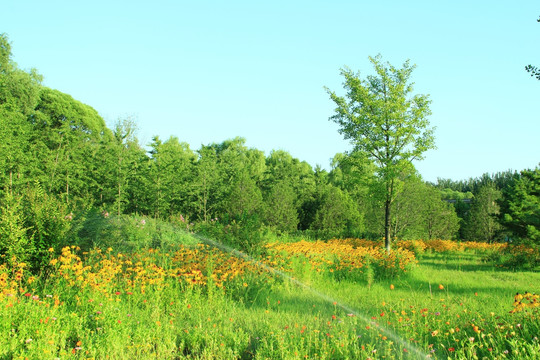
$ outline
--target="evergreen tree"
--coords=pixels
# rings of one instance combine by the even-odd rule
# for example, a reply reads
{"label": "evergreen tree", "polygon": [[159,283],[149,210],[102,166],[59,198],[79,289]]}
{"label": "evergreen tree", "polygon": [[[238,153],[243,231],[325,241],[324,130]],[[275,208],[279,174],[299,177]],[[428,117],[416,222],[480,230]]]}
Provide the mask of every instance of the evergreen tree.
{"label": "evergreen tree", "polygon": [[469,215],[464,226],[464,231],[465,239],[468,240],[490,242],[494,240],[501,228],[498,219],[500,208],[498,202],[501,198],[502,194],[493,183],[488,182],[479,189],[472,202]]}
{"label": "evergreen tree", "polygon": [[503,200],[501,202],[501,211],[503,224],[519,238],[526,239],[536,243],[540,243],[540,167],[533,170],[525,170],[521,171],[519,178],[516,179],[513,185],[506,189]]}

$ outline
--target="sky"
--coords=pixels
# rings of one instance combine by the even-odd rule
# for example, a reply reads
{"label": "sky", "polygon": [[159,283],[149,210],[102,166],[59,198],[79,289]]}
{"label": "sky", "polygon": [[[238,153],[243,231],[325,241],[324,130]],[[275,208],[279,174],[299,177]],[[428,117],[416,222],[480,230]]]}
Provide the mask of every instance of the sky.
{"label": "sky", "polygon": [[431,101],[430,125],[435,127],[435,148],[414,164],[424,180],[435,182],[439,178],[461,180],[501,171],[534,168],[540,164],[540,82],[523,70],[527,64],[540,65],[540,4],[536,1],[451,1],[248,1],[115,0],[61,1],[0,0],[0,33],[6,33],[12,45],[13,60],[23,69],[35,68],[44,78],[43,85],[59,90],[96,109],[110,127],[119,119],[132,118],[138,125],[138,137],[145,146],[157,135],[164,141],[173,135],[196,151],[203,144],[217,143],[239,136],[246,139],[246,146],[265,151],[285,150],[298,159],[329,170],[334,154],[351,150],[353,146],[338,133],[338,125],[328,120],[335,108],[324,87],[344,95],[340,69],[347,66],[364,77],[374,73],[368,57],[380,54],[384,60],[399,68],[408,59],[417,66],[411,77],[415,94],[429,94]]}

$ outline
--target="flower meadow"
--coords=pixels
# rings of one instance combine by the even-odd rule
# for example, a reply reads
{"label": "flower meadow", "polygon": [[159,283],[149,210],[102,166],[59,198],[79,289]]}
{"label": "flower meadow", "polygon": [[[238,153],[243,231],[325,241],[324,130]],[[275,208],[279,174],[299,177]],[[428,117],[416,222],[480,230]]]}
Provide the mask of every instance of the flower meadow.
{"label": "flower meadow", "polygon": [[111,248],[82,250],[75,245],[49,249],[46,269],[32,273],[26,264],[12,259],[0,265],[0,358],[5,359],[410,359],[540,359],[539,273],[531,271],[516,272],[486,262],[485,254],[502,249],[500,244],[457,243],[445,240],[396,242],[394,251],[388,255],[378,242],[355,239],[336,240],[267,244],[257,258],[239,257],[206,244],[180,245],[164,250],[148,248],[123,253]]}

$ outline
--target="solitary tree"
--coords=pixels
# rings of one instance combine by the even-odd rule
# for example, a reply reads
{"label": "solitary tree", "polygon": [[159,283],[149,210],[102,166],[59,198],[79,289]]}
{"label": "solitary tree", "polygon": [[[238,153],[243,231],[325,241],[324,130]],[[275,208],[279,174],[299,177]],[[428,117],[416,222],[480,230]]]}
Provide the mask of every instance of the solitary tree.
{"label": "solitary tree", "polygon": [[375,162],[378,168],[378,173],[384,185],[385,229],[385,247],[389,252],[391,247],[390,231],[391,219],[391,205],[398,189],[398,177],[409,169],[413,160],[422,158],[422,154],[427,150],[434,147],[433,129],[429,127],[428,117],[431,113],[429,107],[430,101],[427,95],[411,95],[414,86],[408,81],[415,67],[406,61],[400,70],[388,63],[382,63],[381,55],[369,58],[375,69],[376,75],[371,75],[362,80],[359,73],[355,74],[348,67],[340,70],[345,79],[343,86],[347,92],[345,98],[325,88],[336,105],[335,114],[329,118],[340,126],[339,132],[354,145],[354,151],[362,152]]}

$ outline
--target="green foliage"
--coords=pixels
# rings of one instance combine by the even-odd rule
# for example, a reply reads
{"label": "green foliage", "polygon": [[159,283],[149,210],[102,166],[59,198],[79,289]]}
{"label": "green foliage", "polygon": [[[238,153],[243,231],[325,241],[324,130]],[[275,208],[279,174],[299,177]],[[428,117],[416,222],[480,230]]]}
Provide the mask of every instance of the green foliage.
{"label": "green foliage", "polygon": [[28,72],[23,71],[17,68],[16,64],[12,61],[11,45],[6,34],[0,34],[0,108],[11,112],[20,113],[26,117],[32,115],[38,99],[39,87],[42,77],[33,69]]}
{"label": "green foliage", "polygon": [[185,186],[192,180],[196,156],[187,143],[180,143],[176,137],[171,137],[163,143],[158,137],[154,137],[150,151],[151,159],[149,173],[151,191],[145,190],[151,197],[151,204],[150,208],[155,217],[161,218],[165,218],[171,214],[185,212],[192,208],[191,200],[193,189],[191,186]]}
{"label": "green foliage", "polygon": [[213,241],[226,245],[238,250],[251,254],[256,254],[261,251],[264,241],[261,222],[257,214],[244,213],[231,217],[227,216],[223,219],[212,219],[208,222],[203,222],[195,224],[194,231],[198,234],[208,238]]}
{"label": "green foliage", "polygon": [[28,228],[25,227],[25,219],[23,211],[22,196],[13,195],[11,191],[6,190],[4,198],[0,207],[0,255],[3,262],[13,263],[25,261],[30,258],[34,251],[33,244],[33,239],[28,237]]}
{"label": "green foliage", "polygon": [[[350,154],[337,154],[333,160],[331,172],[315,168],[282,150],[271,151],[267,157],[261,150],[246,147],[246,139],[239,137],[203,146],[195,152],[174,136],[163,142],[155,136],[148,154],[136,138],[136,123],[131,119],[120,119],[110,131],[96,110],[59,91],[41,86],[41,77],[35,70],[23,71],[12,61],[11,46],[6,35],[0,36],[0,144],[0,202],[10,194],[20,200],[20,209],[8,216],[14,218],[16,213],[27,238],[36,240],[35,259],[48,245],[62,243],[72,222],[64,218],[72,210],[77,221],[93,206],[113,212],[117,215],[128,214],[165,219],[181,216],[190,221],[179,226],[192,230],[191,222],[202,222],[201,229],[218,217],[222,227],[234,224],[234,243],[246,249],[264,240],[252,241],[242,226],[260,232],[260,238],[303,236],[323,237],[344,236],[393,237],[412,238],[455,237],[456,217],[451,208],[419,182],[413,186],[406,181],[415,171],[411,162],[433,146],[433,135],[427,119],[430,101],[426,95],[413,95],[410,79],[414,66],[407,62],[400,69],[382,61],[380,57],[371,58],[376,74],[362,78],[348,69],[343,69],[345,97],[327,90],[337,108],[331,119],[336,122],[345,138],[353,141],[354,149]],[[536,241],[538,233],[537,195],[523,196],[519,184],[527,182],[519,173],[507,171],[464,181],[439,179],[435,186],[446,200],[454,200],[455,212],[462,223],[459,235],[494,240],[494,233]],[[502,191],[500,218],[487,231],[480,228],[484,221],[493,221],[493,213],[486,217],[477,208],[470,208],[469,199],[479,196],[481,189],[492,184]],[[133,244],[142,242],[133,234]],[[499,224],[503,224],[505,233],[498,231]],[[221,230],[215,235],[225,236]]]}
{"label": "green foliage", "polygon": [[10,191],[6,191],[2,206],[2,213],[0,223],[0,235],[1,241],[0,252],[10,258],[14,256],[20,261],[28,261],[35,268],[41,267],[49,248],[62,246],[66,241],[66,236],[71,227],[70,223],[73,218],[73,214],[68,212],[64,204],[53,196],[46,193],[37,180],[35,183],[27,187],[21,195],[15,195]]}
{"label": "green foliage", "polygon": [[69,212],[65,204],[59,200],[53,195],[47,194],[39,182],[36,181],[33,185],[28,187],[24,193],[23,198],[23,211],[25,219],[25,226],[28,230],[28,237],[33,239],[33,244],[32,263],[37,266],[42,265],[42,261],[49,248],[58,248],[66,243],[66,236],[71,227],[71,222],[75,214]]}
{"label": "green foliage", "polygon": [[501,202],[501,211],[503,224],[519,238],[526,239],[538,244],[540,243],[540,167],[533,170],[523,170],[512,186],[505,190],[504,198]]}
{"label": "green foliage", "polygon": [[468,199],[472,199],[474,195],[470,191],[464,192],[459,191],[448,188],[445,188],[440,190],[442,199],[445,200],[451,200],[462,201]]}
{"label": "green foliage", "polygon": [[468,241],[481,241],[490,242],[494,241],[502,228],[498,221],[498,217],[500,212],[498,202],[502,197],[502,192],[496,188],[494,184],[489,184],[482,187],[474,198],[471,205],[470,212],[464,227],[465,236]]}
{"label": "green foliage", "polygon": [[245,213],[251,215],[260,213],[263,205],[262,196],[261,192],[254,179],[253,180],[245,170],[236,174],[232,182],[229,194],[228,195],[227,206],[225,212],[228,216],[233,216]]}
{"label": "green foliage", "polygon": [[316,212],[314,221],[311,225],[311,229],[317,230],[321,238],[337,238],[360,237],[364,230],[363,218],[356,205],[348,195],[338,188],[327,185],[321,198],[321,203]]}
{"label": "green foliage", "polygon": [[399,190],[399,177],[405,172],[409,172],[411,160],[422,158],[422,154],[427,150],[434,147],[433,129],[429,128],[428,116],[430,115],[428,95],[410,95],[413,89],[409,79],[415,67],[406,61],[400,70],[388,63],[383,64],[380,56],[370,58],[376,73],[364,79],[347,68],[342,69],[341,74],[345,77],[344,87],[346,91],[346,97],[340,97],[328,89],[326,90],[336,105],[335,114],[329,118],[340,126],[339,132],[352,142],[356,151],[363,153],[377,165],[380,178],[385,185],[385,230],[386,248],[390,251],[390,229],[391,221],[390,210],[391,204]]}
{"label": "green foliage", "polygon": [[488,252],[485,256],[484,261],[493,263],[500,267],[519,271],[530,270],[535,271],[540,268],[540,247],[537,245],[530,245],[526,246],[522,244],[509,244],[507,247],[500,250]]}
{"label": "green foliage", "polygon": [[100,211],[93,209],[75,220],[74,229],[69,233],[69,238],[83,249],[88,250],[97,247],[106,248],[110,247],[119,252],[129,253],[143,249],[158,248],[166,251],[180,244],[193,244],[197,241],[183,228],[168,222],[143,216],[123,215],[113,215],[106,211]]}
{"label": "green foliage", "polygon": [[264,214],[265,223],[279,232],[292,232],[296,230],[298,225],[298,213],[295,204],[297,198],[291,186],[284,180],[275,183],[267,197],[266,202],[266,206]]}
{"label": "green foliage", "polygon": [[118,216],[128,209],[134,212],[136,205],[132,198],[133,193],[136,188],[133,184],[135,184],[139,174],[139,168],[144,162],[148,160],[140,146],[136,137],[137,128],[135,123],[131,118],[126,118],[117,121],[113,130],[114,139],[112,144],[108,166],[112,176],[111,183],[114,187],[109,188],[109,198],[113,199],[115,211]]}
{"label": "green foliage", "polygon": [[224,192],[220,182],[220,175],[218,167],[218,160],[216,150],[209,146],[203,146],[198,151],[199,157],[196,164],[194,182],[193,182],[196,213],[199,220],[207,223],[213,218],[216,212],[215,208],[219,206],[222,201]]}
{"label": "green foliage", "polygon": [[405,179],[403,190],[396,198],[393,204],[392,233],[395,238],[402,239],[450,239],[454,238],[459,227],[459,221],[452,205],[442,200],[438,190],[422,182],[419,178],[413,176]]}

